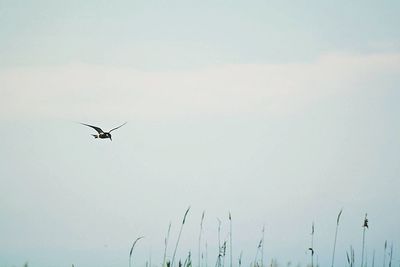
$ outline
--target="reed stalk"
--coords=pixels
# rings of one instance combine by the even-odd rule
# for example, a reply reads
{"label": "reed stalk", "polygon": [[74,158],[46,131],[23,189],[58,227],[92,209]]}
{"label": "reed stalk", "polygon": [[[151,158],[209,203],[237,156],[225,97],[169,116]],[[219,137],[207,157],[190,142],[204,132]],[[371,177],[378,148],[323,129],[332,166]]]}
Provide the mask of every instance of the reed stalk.
{"label": "reed stalk", "polygon": [[309,249],[311,252],[311,267],[314,267],[314,262],[313,264],[314,258],[314,250],[313,245],[314,241],[313,243],[314,237],[314,221],[312,224],[311,239],[311,247]]}
{"label": "reed stalk", "polygon": [[221,228],[221,221],[218,217],[217,219],[218,223],[218,255],[216,265],[218,267],[220,267],[221,261],[221,240],[220,236]]}
{"label": "reed stalk", "polygon": [[384,248],[383,259],[383,267],[387,266],[386,265],[386,254],[387,244],[387,240],[385,240]]}
{"label": "reed stalk", "polygon": [[261,247],[262,247],[263,239],[261,238],[258,244],[255,257],[253,265],[256,266],[258,265],[257,262],[259,252]]}
{"label": "reed stalk", "polygon": [[206,240],[205,247],[205,257],[206,267],[208,267],[208,243]]}
{"label": "reed stalk", "polygon": [[189,206],[184,215],[180,229],[178,237],[174,251],[171,264],[172,267],[174,266],[174,262],[176,254],[176,253],[180,239],[184,224],[185,224],[186,217],[190,209],[190,206]]}
{"label": "reed stalk", "polygon": [[169,225],[166,237],[165,236],[164,243],[165,247],[164,249],[163,262],[162,267],[165,267],[166,263],[166,255],[168,243],[170,234],[171,227],[171,223],[170,221]]}
{"label": "reed stalk", "polygon": [[393,244],[392,242],[390,252],[389,265],[387,266],[391,267],[392,265],[393,250]]}
{"label": "reed stalk", "polygon": [[132,246],[130,250],[129,257],[129,267],[133,266],[132,265],[132,256],[133,250],[136,244],[140,239],[144,238],[144,236],[140,236],[142,237],[139,237],[134,241]]}
{"label": "reed stalk", "polygon": [[229,212],[230,229],[230,267],[232,267],[233,261],[233,255],[232,240],[232,221],[231,212]]}
{"label": "reed stalk", "polygon": [[200,228],[198,244],[198,267],[201,267],[201,239],[203,227],[203,222],[205,214],[205,212],[204,210],[201,217]]}
{"label": "reed stalk", "polygon": [[337,238],[339,223],[340,219],[343,209],[341,209],[337,217],[337,221],[335,233],[333,249],[332,260],[331,267],[334,267],[335,252],[336,248]]}
{"label": "reed stalk", "polygon": [[349,254],[346,250],[347,261],[350,267],[353,267],[354,265],[355,260],[354,253],[354,248],[353,250],[352,246],[350,246],[350,256]]}
{"label": "reed stalk", "polygon": [[365,232],[367,227],[368,229],[368,225],[367,212],[365,215],[364,222],[362,228],[363,226],[363,232],[362,249],[361,266],[362,267],[364,267],[364,258],[365,242]]}
{"label": "reed stalk", "polygon": [[262,230],[262,240],[261,255],[261,267],[265,266],[264,265],[264,241],[265,229],[265,225],[264,223]]}

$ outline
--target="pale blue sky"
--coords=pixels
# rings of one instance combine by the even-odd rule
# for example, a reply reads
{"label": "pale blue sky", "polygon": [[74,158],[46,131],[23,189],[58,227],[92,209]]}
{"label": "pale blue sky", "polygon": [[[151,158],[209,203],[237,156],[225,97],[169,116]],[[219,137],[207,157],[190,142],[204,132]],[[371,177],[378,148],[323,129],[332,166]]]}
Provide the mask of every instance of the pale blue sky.
{"label": "pale blue sky", "polygon": [[[377,262],[381,262],[384,241],[394,242],[394,259],[397,265],[400,232],[399,199],[400,106],[400,32],[399,1],[211,1],[0,1],[0,130],[2,139],[0,150],[0,267],[21,266],[27,260],[32,267],[69,266],[126,266],[130,244],[137,236],[144,235],[136,250],[136,266],[143,266],[151,252],[153,265],[160,266],[167,224],[172,220],[171,244],[175,242],[181,217],[188,205],[192,205],[177,256],[185,257],[190,249],[197,263],[197,242],[201,212],[206,209],[204,240],[208,242],[209,265],[215,264],[217,252],[217,217],[223,220],[223,239],[228,233],[228,212],[232,211],[234,231],[234,260],[243,251],[245,266],[254,259],[262,225],[266,225],[265,261],[275,258],[283,265],[288,261],[305,265],[309,260],[308,248],[312,220],[316,225],[315,248],[320,262],[326,266],[330,261],[337,212],[344,207],[336,257],[337,266],[345,266],[345,252],[351,245],[355,246],[357,265],[360,261],[363,217],[367,211],[371,220],[366,242],[369,262],[374,248]],[[92,123],[108,130],[125,121],[129,123],[113,133],[113,140],[95,140],[89,135],[94,131],[76,122]],[[167,256],[172,257],[172,244]]]}
{"label": "pale blue sky", "polygon": [[100,64],[121,64],[148,69],[156,68],[187,67],[201,65],[209,65],[215,62],[230,63],[296,62],[314,59],[324,52],[341,51],[356,53],[364,53],[380,51],[396,51],[400,44],[398,11],[400,7],[399,1],[337,1],[330,3],[323,1],[298,1],[294,2],[282,1],[203,1],[199,2],[187,1],[84,1],[5,1],[1,1],[1,66],[5,66],[66,64],[72,62],[82,62]]}

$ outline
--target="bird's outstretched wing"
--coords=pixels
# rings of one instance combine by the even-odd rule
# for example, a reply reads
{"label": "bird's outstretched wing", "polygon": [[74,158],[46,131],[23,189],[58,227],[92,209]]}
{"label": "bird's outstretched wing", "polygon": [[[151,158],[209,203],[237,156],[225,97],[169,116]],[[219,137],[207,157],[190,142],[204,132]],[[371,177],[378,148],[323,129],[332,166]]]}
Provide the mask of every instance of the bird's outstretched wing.
{"label": "bird's outstretched wing", "polygon": [[94,129],[100,134],[104,132],[101,128],[94,126],[83,123],[80,124],[90,127]]}
{"label": "bird's outstretched wing", "polygon": [[121,125],[110,130],[109,133],[125,125],[127,122],[126,122]]}

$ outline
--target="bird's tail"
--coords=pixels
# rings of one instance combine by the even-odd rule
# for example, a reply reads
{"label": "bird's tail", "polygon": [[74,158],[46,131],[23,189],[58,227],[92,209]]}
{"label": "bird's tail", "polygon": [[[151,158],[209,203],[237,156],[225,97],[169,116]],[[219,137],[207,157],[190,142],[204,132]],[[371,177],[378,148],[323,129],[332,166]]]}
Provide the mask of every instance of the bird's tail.
{"label": "bird's tail", "polygon": [[99,138],[99,136],[94,134],[91,135],[95,138]]}

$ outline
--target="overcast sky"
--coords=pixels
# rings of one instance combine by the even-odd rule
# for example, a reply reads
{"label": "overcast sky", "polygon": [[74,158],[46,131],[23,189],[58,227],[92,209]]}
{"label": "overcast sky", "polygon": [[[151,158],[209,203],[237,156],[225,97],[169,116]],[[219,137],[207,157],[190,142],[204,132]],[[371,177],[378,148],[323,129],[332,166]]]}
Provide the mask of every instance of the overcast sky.
{"label": "overcast sky", "polygon": [[[171,258],[184,211],[191,205],[177,255],[184,259],[190,250],[196,266],[200,216],[205,209],[204,233],[202,247],[204,254],[207,241],[209,266],[214,266],[217,256],[218,217],[222,222],[221,239],[226,240],[229,230],[228,212],[232,212],[233,236],[233,257],[236,263],[241,251],[246,267],[254,260],[262,228],[265,223],[265,263],[274,258],[284,266],[288,261],[305,266],[310,260],[311,224],[315,223],[314,247],[321,266],[330,266],[337,213],[343,208],[335,262],[344,267],[349,246],[355,247],[356,264],[360,264],[363,217],[368,212],[370,227],[366,234],[366,253],[370,266],[374,249],[376,262],[382,262],[384,241],[393,242],[396,267],[400,260],[399,166],[400,136],[400,66],[399,1],[203,1],[0,1],[0,267],[21,266],[27,261],[31,267],[71,266],[102,267],[127,266],[129,249],[136,237],[144,235],[134,252],[136,266],[144,266],[149,257],[155,267],[161,265],[168,223],[172,223],[170,246],[166,255]],[[94,130],[78,122],[93,124],[108,130],[126,121],[127,125],[113,132],[113,141],[93,139]]]}

